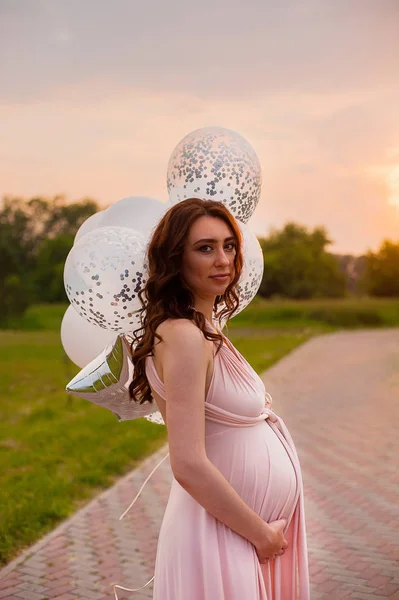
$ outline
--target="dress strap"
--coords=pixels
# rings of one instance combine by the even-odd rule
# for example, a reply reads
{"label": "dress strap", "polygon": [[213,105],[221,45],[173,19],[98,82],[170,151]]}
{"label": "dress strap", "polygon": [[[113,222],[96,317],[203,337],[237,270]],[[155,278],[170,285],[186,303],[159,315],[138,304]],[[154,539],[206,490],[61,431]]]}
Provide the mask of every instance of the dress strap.
{"label": "dress strap", "polygon": [[147,355],[145,362],[145,370],[147,378],[151,386],[155,391],[161,398],[165,399],[165,392],[164,385],[159,376],[155,366],[154,360],[152,355]]}

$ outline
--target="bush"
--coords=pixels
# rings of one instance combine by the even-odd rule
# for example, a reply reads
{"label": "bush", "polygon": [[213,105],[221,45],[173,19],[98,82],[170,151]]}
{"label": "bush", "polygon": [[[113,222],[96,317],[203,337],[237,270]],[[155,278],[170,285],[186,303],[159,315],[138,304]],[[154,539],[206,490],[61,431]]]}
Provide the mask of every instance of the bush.
{"label": "bush", "polygon": [[0,326],[6,323],[8,317],[17,317],[23,315],[28,306],[32,303],[33,291],[28,282],[22,280],[20,276],[16,274],[12,274],[6,276],[0,283]]}

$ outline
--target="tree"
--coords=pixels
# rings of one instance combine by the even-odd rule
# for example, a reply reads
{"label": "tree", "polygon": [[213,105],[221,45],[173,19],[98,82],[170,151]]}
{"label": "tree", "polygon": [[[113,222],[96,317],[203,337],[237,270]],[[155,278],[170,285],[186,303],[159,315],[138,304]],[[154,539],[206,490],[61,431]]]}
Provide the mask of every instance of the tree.
{"label": "tree", "polygon": [[60,234],[55,237],[44,239],[40,244],[37,251],[36,264],[33,274],[33,281],[36,290],[40,290],[40,298],[42,302],[68,302],[63,282],[63,274],[65,262],[69,252],[73,245],[73,236],[69,234]]}
{"label": "tree", "polygon": [[367,260],[365,255],[355,256],[351,254],[332,254],[337,261],[341,271],[346,275],[346,285],[348,292],[352,295],[360,296],[364,294],[364,290],[362,290],[360,283],[366,267]]}
{"label": "tree", "polygon": [[90,216],[100,209],[94,199],[86,198],[77,202],[68,203],[63,195],[58,195],[48,199],[37,197],[27,200],[19,197],[5,196],[2,201],[0,208],[0,224],[8,224],[15,228],[19,226],[23,231],[25,242],[32,241],[34,247],[38,246],[37,242],[46,238],[51,238],[61,233],[74,236],[82,223]]}
{"label": "tree", "polygon": [[333,242],[328,239],[325,227],[316,227],[313,232],[308,232],[306,228],[289,221],[280,232],[274,228],[268,238],[260,239],[264,260],[264,273],[259,292],[263,297],[270,297],[274,295],[284,296],[289,298],[304,299],[315,297],[341,297],[345,295],[346,287],[345,275],[341,271],[334,256],[325,251],[325,247]]}
{"label": "tree", "polygon": [[389,240],[384,240],[381,245],[379,250],[375,253],[370,250],[366,255],[367,258],[365,271],[360,283],[362,288],[368,295],[380,297],[399,297],[399,241],[396,243]]}
{"label": "tree", "polygon": [[33,299],[33,291],[30,285],[25,282],[18,274],[8,274],[2,279],[0,279],[0,326],[5,325],[9,317],[22,315]]}
{"label": "tree", "polygon": [[67,254],[73,243],[73,238],[81,224],[90,216],[99,210],[96,201],[86,198],[79,202],[67,203],[64,197],[59,195],[51,199],[35,197],[27,201],[18,197],[4,196],[0,206],[0,307],[3,311],[3,320],[9,314],[23,314],[30,302],[47,300],[52,301],[66,299],[62,289],[62,269],[59,265],[64,263]]}

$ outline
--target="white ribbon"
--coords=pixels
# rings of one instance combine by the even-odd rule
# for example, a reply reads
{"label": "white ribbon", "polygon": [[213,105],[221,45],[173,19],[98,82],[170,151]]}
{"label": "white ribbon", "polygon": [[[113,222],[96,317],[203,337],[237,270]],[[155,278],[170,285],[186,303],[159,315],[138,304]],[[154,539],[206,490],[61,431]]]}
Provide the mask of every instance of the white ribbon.
{"label": "white ribbon", "polygon": [[169,452],[155,467],[148,476],[144,482],[133,500],[129,506],[125,511],[119,518],[120,521],[127,513],[134,504],[140,495],[146,484],[153,474],[158,468],[166,458],[168,458],[169,454]]}
{"label": "white ribbon", "polygon": [[[135,503],[141,494],[146,484],[153,474],[169,455],[169,453],[163,457],[159,463],[158,463],[147,477],[133,500],[129,506],[119,518],[119,520],[123,519],[123,518],[132,507]],[[141,587],[132,589],[117,585],[113,585],[115,600],[118,600],[117,591],[116,593],[116,588],[127,591],[132,592],[140,591],[147,586],[153,581],[155,576],[153,576],[148,582]]]}

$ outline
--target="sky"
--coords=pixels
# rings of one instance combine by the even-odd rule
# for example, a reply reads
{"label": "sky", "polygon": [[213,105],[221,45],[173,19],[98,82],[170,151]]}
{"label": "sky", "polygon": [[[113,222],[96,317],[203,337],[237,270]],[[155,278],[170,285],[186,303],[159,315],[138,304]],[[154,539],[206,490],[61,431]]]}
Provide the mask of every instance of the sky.
{"label": "sky", "polygon": [[180,139],[193,130],[209,126],[223,126],[241,133],[254,148],[262,166],[263,185],[261,199],[248,225],[260,237],[293,221],[310,229],[323,225],[333,243],[327,249],[332,252],[358,254],[377,250],[385,238],[399,242],[399,4],[398,0],[208,0],[193,2],[152,0],[0,0],[0,194],[27,197],[65,195],[70,202],[91,196],[103,207],[127,196],[149,196],[167,202],[166,173],[168,159]]}

